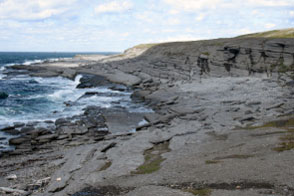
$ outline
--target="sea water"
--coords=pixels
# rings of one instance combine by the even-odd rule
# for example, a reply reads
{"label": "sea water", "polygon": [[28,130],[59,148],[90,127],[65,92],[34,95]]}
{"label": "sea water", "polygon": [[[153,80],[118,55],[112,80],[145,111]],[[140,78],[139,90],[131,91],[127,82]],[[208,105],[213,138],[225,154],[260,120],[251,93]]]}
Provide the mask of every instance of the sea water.
{"label": "sea water", "polygon": [[[66,78],[58,77],[47,78],[33,77],[23,74],[9,75],[9,66],[18,64],[23,65],[29,65],[34,66],[34,63],[40,63],[46,61],[57,61],[61,59],[74,57],[76,53],[0,53],[0,92],[4,92],[10,96],[5,99],[0,99],[0,129],[14,124],[15,123],[24,123],[49,120],[53,121],[59,118],[68,117],[81,114],[83,113],[83,109],[90,105],[98,106],[102,108],[109,108],[117,106],[126,108],[129,112],[151,112],[142,105],[133,103],[130,98],[131,92],[123,92],[112,90],[102,86],[97,88],[79,89],[76,88],[82,76],[78,75],[73,81]],[[0,132],[0,151],[4,149],[9,149],[8,141],[11,136]],[[86,92],[99,92],[97,95],[81,98]]]}

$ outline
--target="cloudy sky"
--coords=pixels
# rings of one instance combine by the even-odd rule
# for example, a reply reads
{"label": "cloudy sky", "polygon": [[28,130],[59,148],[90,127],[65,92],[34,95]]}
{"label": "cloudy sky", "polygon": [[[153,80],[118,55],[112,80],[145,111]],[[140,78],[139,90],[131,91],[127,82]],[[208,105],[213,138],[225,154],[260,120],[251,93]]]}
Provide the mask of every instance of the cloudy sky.
{"label": "cloudy sky", "polygon": [[0,0],[0,51],[122,51],[127,48],[140,43],[194,40],[236,36],[242,34],[277,29],[294,27],[294,0]]}

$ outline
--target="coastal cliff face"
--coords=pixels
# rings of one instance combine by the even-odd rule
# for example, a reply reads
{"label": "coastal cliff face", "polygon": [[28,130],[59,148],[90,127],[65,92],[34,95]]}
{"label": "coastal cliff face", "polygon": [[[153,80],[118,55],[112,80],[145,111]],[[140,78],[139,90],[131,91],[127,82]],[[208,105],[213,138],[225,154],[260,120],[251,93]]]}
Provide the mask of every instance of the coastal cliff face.
{"label": "coastal cliff face", "polygon": [[[232,68],[247,70],[250,72],[262,72],[266,71],[268,72],[277,71],[282,67],[280,66],[287,67],[294,66],[294,39],[278,39],[256,38],[235,38],[231,39],[222,39],[205,41],[187,42],[180,42],[159,44],[152,47],[140,56],[137,58],[144,59],[158,66],[168,67],[173,66],[179,66],[178,69],[188,70],[190,68],[189,64],[201,66],[197,62],[198,58],[208,58],[209,66],[216,66],[225,68],[228,72]],[[185,62],[188,57],[190,62],[190,63]]]}

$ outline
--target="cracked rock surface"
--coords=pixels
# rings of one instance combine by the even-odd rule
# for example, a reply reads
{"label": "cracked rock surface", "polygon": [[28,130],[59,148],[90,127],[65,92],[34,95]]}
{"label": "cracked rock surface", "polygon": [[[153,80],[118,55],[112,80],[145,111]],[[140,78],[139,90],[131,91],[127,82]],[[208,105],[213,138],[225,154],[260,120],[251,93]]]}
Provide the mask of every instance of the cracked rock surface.
{"label": "cracked rock surface", "polygon": [[[155,112],[144,116],[147,123],[137,127],[134,133],[122,134],[118,133],[106,135],[100,140],[78,140],[79,144],[69,146],[55,145],[56,139],[46,144],[54,146],[25,156],[19,155],[0,159],[0,172],[4,177],[14,173],[26,179],[41,178],[50,176],[51,180],[40,188],[30,190],[32,195],[49,196],[62,196],[66,195],[81,196],[103,195],[144,196],[152,195],[173,196],[205,195],[218,196],[250,195],[254,196],[277,195],[294,195],[293,149],[278,151],[273,149],[282,144],[281,138],[291,133],[294,125],[280,126],[263,126],[267,122],[283,119],[291,119],[294,112],[293,87],[282,86],[277,82],[278,75],[272,70],[271,76],[266,74],[267,68],[262,66],[262,62],[268,64],[273,63],[282,56],[288,64],[292,64],[293,46],[294,41],[257,39],[247,40],[224,40],[215,41],[163,44],[150,49],[138,57],[116,61],[103,61],[82,67],[73,68],[78,73],[90,73],[106,77],[112,81],[129,85],[135,89],[133,96],[134,101],[145,101]],[[200,74],[202,65],[193,65],[193,74],[185,62],[186,56],[199,57],[203,52],[208,53],[209,73]],[[9,186],[11,182],[17,189],[28,189],[26,182],[20,178],[12,182],[0,177],[0,186]],[[113,119],[114,125],[106,120],[105,124],[119,131],[119,123]],[[264,72],[248,76],[248,72],[259,72],[262,68]],[[51,71],[50,66],[43,68],[44,72]],[[25,172],[34,172],[34,176]],[[228,63],[231,69],[225,68]]]}

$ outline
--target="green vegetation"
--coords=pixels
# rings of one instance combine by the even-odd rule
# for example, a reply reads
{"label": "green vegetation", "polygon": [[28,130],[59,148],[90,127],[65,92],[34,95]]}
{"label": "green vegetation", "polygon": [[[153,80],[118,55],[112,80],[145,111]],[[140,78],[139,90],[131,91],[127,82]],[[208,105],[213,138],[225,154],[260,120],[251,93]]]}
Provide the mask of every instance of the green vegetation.
{"label": "green vegetation", "polygon": [[151,43],[149,44],[140,44],[133,47],[133,48],[140,49],[148,49],[159,44],[155,43]]}
{"label": "green vegetation", "polygon": [[100,169],[99,171],[103,171],[108,169],[112,164],[112,162],[111,161],[107,161]]}
{"label": "green vegetation", "polygon": [[280,143],[278,147],[273,148],[273,150],[278,151],[276,152],[281,152],[290,150],[294,149],[294,141],[292,140],[293,141],[289,141]]}
{"label": "green vegetation", "polygon": [[201,54],[208,56],[211,54],[208,52],[204,52]]}
{"label": "green vegetation", "polygon": [[161,157],[162,154],[170,151],[169,146],[169,142],[166,142],[156,145],[150,149],[149,149],[144,152],[145,161],[142,165],[138,167],[136,171],[132,172],[132,174],[149,174],[159,170],[161,165],[161,164],[165,159]]}
{"label": "green vegetation", "polygon": [[232,159],[246,159],[252,157],[253,157],[253,155],[241,154],[232,154],[234,155],[230,155],[221,157],[217,157],[213,160],[217,160]]}
{"label": "green vegetation", "polygon": [[247,159],[253,157],[254,157],[254,155],[240,154],[234,154],[232,155],[225,156],[219,157],[217,157],[212,160],[207,160],[206,159],[205,164],[217,164],[222,162],[222,160],[229,159]]}
{"label": "green vegetation", "polygon": [[290,133],[285,136],[280,137],[281,142],[282,141],[279,145],[279,146],[274,148],[273,150],[278,151],[276,152],[281,152],[290,150],[294,149],[294,134],[293,129],[291,129],[287,132]]}
{"label": "green vegetation", "polygon": [[290,29],[276,30],[264,32],[256,33],[245,35],[240,36],[237,38],[294,38],[294,28],[288,28]]}
{"label": "green vegetation", "polygon": [[278,128],[286,130],[282,132],[274,132],[276,133],[287,134],[279,138],[281,140],[281,144],[280,142],[277,147],[273,148],[274,151],[281,152],[290,150],[294,149],[294,119],[292,116],[292,118],[280,120],[269,122],[261,126],[252,127],[246,128],[248,129],[255,130],[253,129],[268,128]]}
{"label": "green vegetation", "polygon": [[251,129],[251,130],[263,128],[271,128],[271,127],[284,129],[288,131],[294,131],[294,118],[288,118],[290,119],[286,119],[278,120],[266,123],[264,125],[258,126],[248,127],[245,129]]}
{"label": "green vegetation", "polygon": [[190,188],[183,191],[188,192],[194,194],[192,195],[201,196],[207,196],[211,195],[212,191],[211,189],[196,189]]}
{"label": "green vegetation", "polygon": [[208,164],[216,164],[222,162],[219,160],[206,160],[205,163]]}

